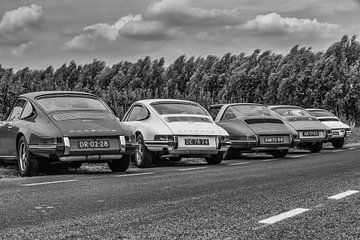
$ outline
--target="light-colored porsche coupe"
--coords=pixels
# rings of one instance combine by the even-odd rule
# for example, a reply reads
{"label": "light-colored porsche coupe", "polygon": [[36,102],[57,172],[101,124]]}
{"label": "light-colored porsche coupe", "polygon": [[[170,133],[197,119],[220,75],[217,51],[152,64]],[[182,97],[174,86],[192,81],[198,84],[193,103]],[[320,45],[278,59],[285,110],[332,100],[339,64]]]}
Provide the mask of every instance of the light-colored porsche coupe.
{"label": "light-colored porsche coupe", "polygon": [[210,115],[205,109],[198,104],[190,101],[169,99],[153,99],[137,101],[133,104],[124,116],[123,120],[127,125],[131,126],[136,135],[139,146],[135,155],[135,162],[138,167],[151,167],[153,160],[158,159],[168,159],[178,161],[183,157],[205,157],[208,164],[218,164],[222,161],[223,155],[228,148],[230,143],[228,133],[223,129],[215,124]]}
{"label": "light-colored porsche coupe", "polygon": [[321,122],[332,130],[332,137],[326,141],[331,142],[334,148],[342,148],[344,144],[345,137],[350,136],[351,132],[350,126],[340,121],[338,117],[335,116],[335,115],[328,111],[323,109],[312,108],[310,109],[305,109],[309,112]]}
{"label": "light-colored porsche coupe", "polygon": [[301,148],[306,148],[315,153],[321,151],[323,143],[331,137],[332,133],[329,127],[323,124],[308,112],[304,109],[298,106],[286,105],[278,105],[274,106],[269,106],[267,107],[280,116],[291,126],[298,132],[300,142],[297,146]]}

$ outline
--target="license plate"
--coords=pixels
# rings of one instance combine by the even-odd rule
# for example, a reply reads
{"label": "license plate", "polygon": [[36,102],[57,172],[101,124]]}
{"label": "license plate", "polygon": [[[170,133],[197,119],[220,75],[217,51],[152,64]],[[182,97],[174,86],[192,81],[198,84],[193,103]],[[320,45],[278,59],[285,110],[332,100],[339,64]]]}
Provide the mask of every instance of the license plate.
{"label": "license plate", "polygon": [[209,139],[185,139],[185,145],[209,145]]}
{"label": "license plate", "polygon": [[319,132],[317,131],[304,131],[303,134],[303,136],[307,137],[314,136],[319,136]]}
{"label": "license plate", "polygon": [[97,149],[110,148],[110,145],[109,140],[80,140],[82,141],[78,141],[78,148],[81,149],[90,149],[94,148]]}
{"label": "license plate", "polygon": [[333,132],[333,135],[340,135],[340,133],[338,132]]}
{"label": "license plate", "polygon": [[264,140],[265,143],[275,143],[284,142],[284,141],[283,137],[265,137]]}

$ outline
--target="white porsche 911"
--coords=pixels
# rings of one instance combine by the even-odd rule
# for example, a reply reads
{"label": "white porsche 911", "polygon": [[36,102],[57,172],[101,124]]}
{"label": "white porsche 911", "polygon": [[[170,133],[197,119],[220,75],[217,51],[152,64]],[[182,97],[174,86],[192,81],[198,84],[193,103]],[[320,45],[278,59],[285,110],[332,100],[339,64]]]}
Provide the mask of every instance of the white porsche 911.
{"label": "white porsche 911", "polygon": [[219,164],[222,160],[223,156],[230,144],[229,134],[223,129],[215,124],[210,114],[202,107],[198,104],[190,101],[167,99],[152,99],[150,100],[143,100],[135,102],[126,113],[123,120],[128,125],[132,127],[136,135],[139,146],[135,155],[135,162],[138,167],[151,167],[153,160],[157,158],[168,159],[175,161],[179,161],[183,157],[205,157],[208,164]]}
{"label": "white porsche 911", "polygon": [[342,148],[344,144],[344,139],[351,134],[351,131],[350,126],[340,121],[339,118],[327,110],[314,108],[309,108],[311,109],[305,109],[318,119],[322,123],[330,128],[332,132],[332,136],[331,138],[327,140],[327,142],[331,142],[334,148]]}

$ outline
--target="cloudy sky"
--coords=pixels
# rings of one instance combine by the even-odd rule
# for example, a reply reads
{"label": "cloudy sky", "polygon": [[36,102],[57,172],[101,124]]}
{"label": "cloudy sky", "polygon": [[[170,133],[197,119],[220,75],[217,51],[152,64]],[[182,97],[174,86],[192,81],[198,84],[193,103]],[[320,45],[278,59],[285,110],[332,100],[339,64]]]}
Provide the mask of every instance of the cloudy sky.
{"label": "cloudy sky", "polygon": [[360,34],[360,0],[304,0],[298,1],[288,0],[49,0],[0,0],[0,62],[2,66],[18,69],[23,67],[42,68],[51,65],[57,67],[74,59],[79,64],[88,63],[96,58],[105,61],[109,65],[125,60],[134,61],[145,56],[155,58],[164,57],[168,63],[183,54],[190,56],[222,55],[228,52],[236,54],[241,52],[250,53],[255,49],[268,50],[279,53],[286,53],[293,45],[311,47],[316,50],[323,50],[346,34],[350,36]]}

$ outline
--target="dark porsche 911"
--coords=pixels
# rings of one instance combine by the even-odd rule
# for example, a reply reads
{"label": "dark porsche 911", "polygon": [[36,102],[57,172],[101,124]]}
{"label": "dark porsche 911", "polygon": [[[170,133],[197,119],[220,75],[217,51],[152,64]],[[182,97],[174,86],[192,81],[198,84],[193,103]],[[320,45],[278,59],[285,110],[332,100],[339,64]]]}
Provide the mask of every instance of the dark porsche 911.
{"label": "dark porsche 911", "polygon": [[112,171],[126,171],[130,161],[130,155],[136,148],[135,137],[128,126],[118,120],[109,107],[100,99],[94,95],[86,93],[61,91],[27,93],[19,96],[5,120],[0,123],[0,159],[11,160],[17,160],[19,169],[22,176],[30,176],[37,175],[41,169],[45,169],[48,164],[55,162],[66,162],[70,167],[79,168],[83,162],[106,162]]}
{"label": "dark porsche 911", "polygon": [[234,103],[230,104],[221,104],[211,106],[211,111],[216,123],[227,131],[230,136],[231,146],[226,155],[227,158],[234,158],[244,152],[264,152],[272,154],[275,157],[285,157],[288,152],[288,149],[295,146],[298,142],[298,138],[297,133],[288,126],[279,118],[275,116],[264,106],[259,104],[245,103]]}

